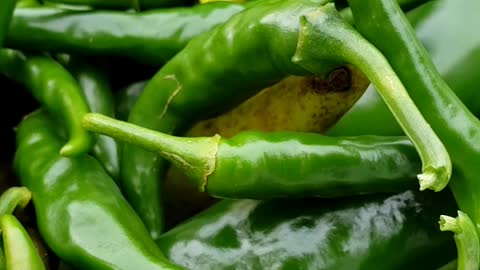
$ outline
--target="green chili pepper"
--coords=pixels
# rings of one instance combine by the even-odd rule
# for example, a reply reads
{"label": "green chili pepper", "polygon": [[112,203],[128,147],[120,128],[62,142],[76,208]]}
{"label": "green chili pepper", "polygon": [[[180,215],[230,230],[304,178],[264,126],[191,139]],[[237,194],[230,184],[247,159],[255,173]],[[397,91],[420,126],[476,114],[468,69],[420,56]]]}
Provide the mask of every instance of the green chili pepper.
{"label": "green chili pepper", "polygon": [[12,16],[12,14],[15,8],[16,0],[2,0],[0,3],[0,48],[2,47],[5,36],[8,30],[9,26]]}
{"label": "green chili pepper", "polygon": [[190,4],[191,0],[48,0],[46,1],[65,4],[74,5],[82,5],[89,6],[97,8],[112,9],[124,9],[133,8],[136,10],[158,8],[176,6],[180,6]]}
{"label": "green chili pepper", "polygon": [[[74,57],[67,55],[59,55],[58,57],[61,63],[65,65],[77,81],[89,107],[91,112],[101,113],[113,117],[115,116],[115,109],[114,98],[106,73],[102,70],[85,61],[83,61],[78,57]],[[116,180],[119,178],[119,158],[118,147],[116,141],[107,136],[100,135],[95,138],[96,142],[93,148],[93,155],[97,158],[108,173]]]}
{"label": "green chili pepper", "polygon": [[61,259],[79,269],[125,269],[181,269],[168,262],[150,237],[144,225],[124,198],[115,184],[96,159],[85,154],[70,158],[59,156],[59,150],[64,142],[56,133],[54,123],[38,110],[23,119],[17,130],[17,148],[14,161],[15,170],[22,184],[32,191],[32,199],[36,214],[37,225],[40,233],[51,250]]}
{"label": "green chili pepper", "polygon": [[370,193],[400,191],[413,187],[412,182],[404,180],[415,176],[419,169],[418,155],[409,140],[377,137],[331,138],[312,133],[284,132],[263,133],[259,132],[243,132],[229,139],[222,138],[218,135],[212,137],[188,138],[175,137],[151,130],[98,114],[90,113],[83,118],[83,125],[87,130],[108,135],[157,153],[181,169],[191,179],[193,184],[201,191],[205,191],[215,197],[265,199],[279,197],[295,197],[314,196],[327,197],[346,196]]}
{"label": "green chili pepper", "polygon": [[[372,81],[379,86],[379,90],[416,146],[423,163],[423,173],[419,175],[421,189],[431,188],[438,191],[447,185],[451,172],[450,159],[445,149],[409,98],[403,86],[381,54],[341,19],[334,7],[330,5],[322,6],[326,1],[307,0],[299,1],[266,0],[257,2],[225,23],[195,38],[151,79],[129,115],[129,122],[166,133],[177,133],[196,120],[222,112],[240,103],[265,87],[277,82],[288,75],[325,74],[340,66],[353,62]],[[157,238],[162,228],[158,178],[163,174],[166,164],[154,154],[132,145],[124,145],[122,152],[122,185],[124,193],[150,230],[153,238]],[[300,48],[296,48],[300,28],[300,16],[308,14],[322,24],[312,33],[301,31]],[[326,53],[312,61],[311,57],[303,57],[312,50],[316,53]],[[339,45],[330,41],[342,39]],[[383,79],[384,75],[390,79],[388,84]],[[245,61],[251,55],[256,56],[250,61]],[[340,53],[342,58],[333,54]]]}
{"label": "green chili pepper", "polygon": [[2,236],[5,253],[6,265],[6,270],[44,270],[45,268],[42,260],[36,249],[34,244],[27,232],[18,220],[12,215],[9,214],[0,216],[0,228]]}
{"label": "green chili pepper", "polygon": [[458,217],[454,218],[444,215],[440,215],[440,229],[443,231],[450,231],[454,232],[454,237],[458,251],[457,270],[480,269],[480,258],[478,255],[480,252],[480,243],[478,237],[471,237],[472,235],[476,235],[476,230],[475,226],[469,217],[464,213],[458,210]]}
{"label": "green chili pepper", "polygon": [[10,78],[22,84],[47,110],[64,124],[69,134],[69,139],[60,151],[62,155],[71,156],[89,152],[93,144],[93,138],[89,133],[82,129],[80,124],[81,118],[89,109],[79,85],[68,71],[53,59],[45,56],[27,56],[18,51],[3,48],[0,52],[0,71]]}
{"label": "green chili pepper", "polygon": [[[407,17],[414,27],[416,34],[429,53],[435,65],[442,77],[469,110],[476,115],[480,115],[480,101],[477,97],[477,90],[480,86],[478,78],[480,66],[480,28],[472,27],[464,27],[459,31],[459,25],[480,25],[480,17],[476,16],[476,10],[480,10],[480,2],[473,0],[464,0],[460,6],[456,0],[437,0],[428,3],[408,13]],[[385,136],[392,135],[396,136],[403,134],[400,126],[396,123],[392,114],[374,88],[370,87],[360,99],[326,134],[332,135],[347,136],[372,134]]]}
{"label": "green chili pepper", "polygon": [[16,8],[5,41],[8,47],[23,49],[89,55],[102,55],[125,56],[134,60],[158,66],[162,65],[182,49],[194,37],[224,22],[234,15],[244,10],[246,6],[239,4],[219,2],[209,4],[187,7],[155,10],[138,13],[129,13],[118,11],[75,11],[49,7]]}
{"label": "green chili pepper", "polygon": [[[478,165],[480,161],[480,150],[477,146],[480,139],[480,122],[465,106],[441,77],[432,60],[423,45],[419,41],[413,28],[397,4],[390,1],[369,0],[363,1],[349,0],[356,26],[363,35],[374,43],[387,58],[396,72],[410,91],[412,97],[433,128],[441,138],[453,158],[455,173],[459,176],[448,184],[454,195],[460,210],[468,215],[472,220],[476,228],[480,230],[480,188],[477,182],[478,173]],[[467,8],[464,4],[461,9],[480,7],[480,3],[474,0],[465,2],[470,4]],[[478,237],[473,233],[468,237]]]}
{"label": "green chili pepper", "polygon": [[434,269],[455,258],[455,244],[449,236],[439,230],[436,222],[441,212],[455,214],[455,203],[448,190],[439,193],[410,191],[389,195],[356,196],[349,199],[333,200],[310,199],[306,200],[271,200],[263,201],[241,200],[224,200],[161,236],[158,242],[165,254],[173,261],[189,269],[330,269],[334,270],[343,269],[387,270],[402,269]]}

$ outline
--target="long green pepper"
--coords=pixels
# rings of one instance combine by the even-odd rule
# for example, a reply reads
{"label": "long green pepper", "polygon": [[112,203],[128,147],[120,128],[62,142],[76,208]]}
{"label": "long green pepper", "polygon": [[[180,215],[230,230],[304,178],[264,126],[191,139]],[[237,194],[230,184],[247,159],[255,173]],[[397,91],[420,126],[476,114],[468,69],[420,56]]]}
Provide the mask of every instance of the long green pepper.
{"label": "long green pepper", "polygon": [[59,151],[64,142],[59,136],[54,122],[43,111],[36,111],[26,116],[16,130],[17,149],[15,154],[14,167],[21,183],[32,191],[32,201],[35,209],[37,226],[42,237],[53,252],[62,260],[79,269],[114,270],[130,270],[134,269],[151,270],[182,269],[167,260],[150,237],[144,225],[125,199],[113,180],[95,158],[85,154],[70,158],[60,156]]}
{"label": "long green pepper", "polygon": [[9,78],[23,85],[46,109],[50,113],[65,126],[68,133],[69,139],[61,149],[60,154],[67,156],[72,156],[89,152],[93,145],[93,136],[84,130],[81,126],[81,120],[82,116],[90,111],[80,87],[77,82],[67,70],[60,64],[51,58],[46,56],[36,55],[29,56],[15,50],[3,49],[0,52],[0,71]]}
{"label": "long green pepper", "polygon": [[[356,26],[362,34],[376,45],[387,58],[399,76],[410,91],[412,97],[431,125],[443,141],[452,157],[456,176],[449,184],[460,209],[470,217],[475,225],[477,233],[471,232],[468,237],[477,237],[480,230],[480,192],[477,180],[480,155],[480,149],[477,142],[480,138],[480,122],[465,106],[441,77],[439,73],[424,47],[418,39],[413,28],[396,3],[386,0],[349,0],[355,20]],[[480,257],[478,250],[476,256]]]}
{"label": "long green pepper", "polygon": [[412,180],[420,168],[420,164],[417,153],[408,139],[403,138],[399,140],[374,136],[343,138],[330,138],[318,134],[293,132],[244,132],[228,139],[222,138],[218,135],[211,137],[189,138],[176,137],[147,129],[98,114],[86,114],[83,120],[83,126],[89,131],[100,132],[157,153],[181,169],[198,189],[206,192],[215,197],[263,199],[286,197],[307,197],[311,196],[326,197],[349,196],[371,193],[400,191],[412,188],[416,185]]}
{"label": "long green pepper", "polygon": [[3,42],[9,27],[13,12],[15,8],[16,0],[2,0],[0,3],[0,49],[3,45]]}
{"label": "long green pepper", "polygon": [[[409,98],[403,86],[380,53],[353,29],[345,23],[332,5],[322,6],[327,2],[314,0],[292,1],[267,0],[258,2],[225,23],[195,38],[151,79],[129,115],[128,122],[166,133],[178,133],[197,120],[220,113],[238,104],[262,89],[277,82],[287,75],[325,74],[342,65],[352,63],[369,77],[376,85],[418,150],[423,163],[423,173],[419,175],[421,189],[429,188],[439,190],[446,186],[451,173],[450,159],[445,149]],[[127,197],[149,228],[154,239],[158,237],[162,227],[159,191],[159,180],[163,175],[167,163],[155,154],[131,145],[124,145],[122,152],[122,187]],[[308,16],[318,24],[306,33],[300,25],[300,16]],[[245,60],[251,55],[255,55],[254,63]],[[311,57],[310,52],[316,53],[314,61]],[[383,81],[383,76],[388,76],[389,82]],[[342,40],[332,45],[331,40]]]}
{"label": "long green pepper", "polygon": [[161,9],[136,13],[129,13],[118,11],[97,10],[93,11],[75,11],[52,7],[39,7],[17,8],[14,13],[5,42],[7,46],[20,49],[66,53],[83,55],[120,56],[157,66],[161,66],[186,46],[192,38],[226,21],[231,17],[245,9],[245,5],[231,3],[217,2],[191,7]]}

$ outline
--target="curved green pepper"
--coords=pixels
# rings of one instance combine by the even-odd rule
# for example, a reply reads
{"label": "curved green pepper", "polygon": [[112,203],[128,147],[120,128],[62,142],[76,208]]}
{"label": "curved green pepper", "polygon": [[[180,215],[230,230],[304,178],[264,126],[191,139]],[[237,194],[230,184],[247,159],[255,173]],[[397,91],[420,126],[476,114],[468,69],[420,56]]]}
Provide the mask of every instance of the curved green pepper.
{"label": "curved green pepper", "polygon": [[288,132],[243,132],[229,139],[222,138],[218,135],[211,137],[189,138],[175,137],[151,130],[98,114],[90,113],[83,118],[83,127],[90,131],[102,133],[142,147],[158,154],[180,168],[200,191],[204,191],[215,197],[265,199],[283,197],[306,197],[313,196],[326,197],[349,196],[370,193],[402,191],[413,187],[414,183],[407,181],[414,177],[420,168],[418,155],[409,140],[371,136],[344,138],[331,138],[312,133]]}
{"label": "curved green pepper", "polygon": [[[113,94],[106,74],[100,69],[78,58],[67,55],[59,55],[58,57],[60,62],[65,65],[77,81],[88,105],[89,105],[90,111],[114,117],[115,115],[115,107]],[[92,150],[94,155],[100,162],[105,169],[112,177],[116,181],[119,177],[120,172],[119,163],[119,156],[118,147],[116,141],[107,136],[98,135],[95,139],[95,144]]]}
{"label": "curved green pepper", "polygon": [[8,214],[0,216],[0,231],[2,235],[4,249],[5,253],[6,267],[7,270],[44,270],[46,269],[40,256],[33,242],[25,229],[15,216]]}
{"label": "curved green pepper", "polygon": [[241,200],[224,200],[161,236],[158,242],[162,250],[172,261],[191,269],[316,269],[320,270],[329,269],[335,270],[344,269],[384,270],[405,269],[434,269],[455,258],[455,245],[450,236],[439,230],[436,222],[440,213],[455,214],[455,202],[448,191],[433,194],[429,191],[406,191],[398,194],[358,196],[349,199],[333,200],[310,199],[306,200],[271,200],[263,201]]}
{"label": "curved green pepper", "polygon": [[[480,66],[480,28],[474,27],[461,27],[462,31],[459,31],[460,26],[469,25],[469,26],[480,25],[480,19],[476,12],[480,8],[479,1],[463,1],[461,6],[456,0],[435,0],[407,13],[407,17],[414,27],[416,35],[425,47],[442,77],[458,97],[473,114],[480,116],[480,101],[477,97],[477,90],[480,86],[478,78]],[[334,126],[327,131],[328,135],[350,136],[371,134],[388,136],[389,135],[397,136],[403,134],[400,126],[396,123],[392,114],[384,102],[373,87],[369,87],[362,97]]]}
{"label": "curved green pepper", "polygon": [[111,178],[94,157],[86,155],[70,158],[60,156],[58,152],[64,142],[57,136],[54,124],[42,111],[36,111],[23,119],[17,129],[17,150],[15,154],[14,166],[21,183],[32,191],[32,199],[36,214],[37,225],[40,233],[51,250],[64,261],[80,269],[117,270],[146,269],[182,269],[166,260],[164,256],[150,237],[142,222],[124,198]]}
{"label": "curved green pepper", "polygon": [[[480,138],[480,122],[466,107],[442,78],[425,48],[418,39],[413,28],[396,3],[386,0],[349,0],[357,27],[361,33],[378,47],[387,58],[396,72],[410,91],[411,96],[445,145],[453,158],[455,173],[459,176],[448,184],[457,201],[459,208],[471,218],[478,232],[472,231],[470,237],[477,237],[480,232],[480,187],[476,180],[478,176],[478,165],[480,161],[480,149],[477,145]],[[469,8],[480,7],[480,2],[473,0],[464,2],[470,4]],[[477,264],[480,257],[480,251],[477,250],[476,258]],[[468,8],[464,4],[463,9]]]}
{"label": "curved green pepper", "polygon": [[2,47],[5,36],[8,30],[12,15],[13,12],[15,8],[16,0],[2,0],[0,4],[0,48]]}
{"label": "curved green pepper", "polygon": [[246,6],[239,4],[220,2],[189,7],[154,10],[138,13],[129,13],[118,11],[75,11],[49,7],[17,8],[14,13],[5,41],[6,45],[12,48],[89,55],[102,55],[125,56],[134,60],[158,66],[162,65],[182,49],[194,37],[224,22],[234,15],[244,10]]}
{"label": "curved green pepper", "polygon": [[13,80],[18,82],[24,86],[47,110],[50,113],[63,123],[68,133],[69,139],[61,149],[60,154],[67,156],[71,156],[89,152],[93,145],[93,136],[81,128],[81,116],[89,112],[89,108],[84,97],[83,97],[81,88],[69,72],[56,61],[46,56],[27,56],[18,51],[3,48],[0,52],[0,71]]}
{"label": "curved green pepper", "polygon": [[[343,65],[351,63],[373,81],[416,147],[422,160],[422,174],[418,175],[421,189],[431,188],[438,191],[445,187],[451,174],[450,159],[445,149],[408,96],[403,86],[381,54],[351,27],[345,23],[332,5],[321,6],[327,1],[317,0],[290,1],[266,0],[257,2],[227,22],[195,38],[151,79],[129,115],[129,122],[166,133],[177,133],[195,121],[224,111],[240,103],[264,88],[277,82],[288,75],[325,74]],[[122,188],[127,198],[150,229],[154,239],[158,237],[162,228],[158,178],[163,174],[167,163],[154,154],[143,149],[127,144],[122,148]],[[317,24],[309,29],[306,15]],[[254,54],[252,61],[245,61]],[[386,75],[390,80],[384,81]]]}

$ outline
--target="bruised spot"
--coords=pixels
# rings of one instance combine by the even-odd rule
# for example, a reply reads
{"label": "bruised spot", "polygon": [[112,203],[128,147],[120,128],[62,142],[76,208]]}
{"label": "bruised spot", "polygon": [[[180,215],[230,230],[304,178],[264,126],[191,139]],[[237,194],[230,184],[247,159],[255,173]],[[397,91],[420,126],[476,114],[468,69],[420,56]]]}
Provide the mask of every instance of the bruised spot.
{"label": "bruised spot", "polygon": [[345,67],[341,67],[341,68],[336,69],[330,73],[327,77],[327,91],[332,92],[343,92],[347,91],[351,88],[352,84],[352,75],[349,69]]}

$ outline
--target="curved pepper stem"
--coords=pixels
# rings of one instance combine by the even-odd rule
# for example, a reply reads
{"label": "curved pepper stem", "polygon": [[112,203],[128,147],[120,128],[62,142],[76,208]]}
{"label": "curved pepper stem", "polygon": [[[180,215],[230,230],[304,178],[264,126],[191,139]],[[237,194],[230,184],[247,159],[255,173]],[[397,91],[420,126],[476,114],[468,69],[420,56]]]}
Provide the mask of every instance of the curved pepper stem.
{"label": "curved pepper stem", "polygon": [[25,187],[11,187],[3,192],[0,198],[0,215],[8,214],[12,214],[15,209],[21,209],[25,208],[30,201],[32,197],[32,195],[29,189]]}
{"label": "curved pepper stem", "polygon": [[215,168],[216,156],[221,137],[218,135],[211,137],[202,137],[188,138],[178,137],[162,133],[123,121],[117,120],[98,113],[88,113],[83,117],[82,126],[89,131],[106,135],[136,145],[149,151],[156,152],[182,170],[194,181],[194,184],[202,190],[206,184],[207,177],[212,174]]}
{"label": "curved pepper stem", "polygon": [[25,229],[17,219],[15,216],[8,214],[0,217],[0,230],[3,237],[3,241],[6,264],[6,270],[16,270],[20,269],[37,270],[44,270],[45,267],[41,258],[37,251],[33,242]]}
{"label": "curved pepper stem", "polygon": [[327,4],[308,16],[302,16],[299,37],[298,46],[292,61],[304,68],[314,73],[323,73],[335,67],[348,63],[352,64],[362,71],[376,88],[392,112],[406,134],[415,146],[422,161],[422,173],[418,175],[420,190],[431,189],[435,191],[439,191],[446,187],[451,176],[452,168],[450,157],[445,147],[421,114],[398,77],[381,52],[365,39],[354,29],[342,19],[333,4]]}
{"label": "curved pepper stem", "polygon": [[467,214],[466,214],[458,210],[458,217],[454,218],[449,216],[441,215],[439,223],[440,225],[440,230],[445,231],[450,231],[454,232],[454,237],[457,248],[458,255],[457,264],[457,270],[475,270],[480,268],[480,259],[478,255],[480,252],[480,245],[475,226]]}

